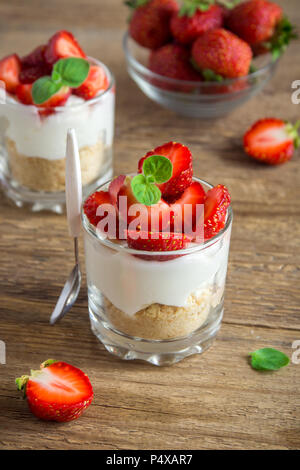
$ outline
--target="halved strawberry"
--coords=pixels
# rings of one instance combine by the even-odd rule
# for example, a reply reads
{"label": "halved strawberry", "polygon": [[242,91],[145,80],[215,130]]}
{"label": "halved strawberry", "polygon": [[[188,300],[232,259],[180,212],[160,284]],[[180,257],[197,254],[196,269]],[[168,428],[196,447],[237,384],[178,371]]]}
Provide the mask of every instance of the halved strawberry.
{"label": "halved strawberry", "polygon": [[[180,198],[175,201],[170,207],[173,216],[173,220],[172,227],[176,231],[187,233],[191,233],[195,227],[197,220],[197,213],[200,217],[201,213],[201,207],[197,210],[197,205],[203,205],[205,200],[206,194],[202,186],[199,182],[193,182],[183,193]],[[174,209],[179,207],[180,211]],[[192,220],[188,220],[190,215]]]}
{"label": "halved strawberry", "polygon": [[40,45],[27,55],[21,58],[22,67],[26,68],[44,64],[45,62],[44,54],[46,49],[46,45]]}
{"label": "halved strawberry", "polygon": [[67,363],[53,360],[49,360],[42,363],[39,371],[31,371],[31,376],[23,376],[15,380],[19,390],[23,390],[26,397],[29,408],[34,415],[43,420],[62,422],[70,421],[79,418],[84,411],[91,403],[93,399],[93,389],[88,376],[79,369]]}
{"label": "halved strawberry", "polygon": [[[127,230],[127,242],[129,247],[138,250],[156,252],[168,252],[183,249],[191,242],[192,238],[184,234],[164,232],[153,232],[137,231]],[[149,255],[138,255],[140,258],[155,261],[166,261],[177,258],[179,255],[159,255],[153,256]]]}
{"label": "halved strawberry", "polygon": [[10,93],[15,93],[17,87],[20,83],[19,79],[19,75],[21,70],[21,64],[20,59],[17,54],[13,54],[3,58],[0,62],[0,81],[3,81],[5,83],[6,91]]}
{"label": "halved strawberry", "polygon": [[32,84],[19,84],[16,90],[16,95],[20,102],[26,105],[33,105],[33,100],[31,90],[32,92]]}
{"label": "halved strawberry", "polygon": [[112,204],[116,207],[117,207],[118,203],[118,196],[121,189],[124,184],[126,177],[125,175],[120,175],[112,180],[109,186],[108,190]]}
{"label": "halved strawberry", "polygon": [[102,204],[110,204],[111,202],[110,196],[108,192],[106,191],[97,191],[88,197],[85,202],[83,206],[83,209],[91,224],[95,226],[101,221],[104,217],[97,216],[96,214],[98,207]]}
{"label": "halved strawberry", "polygon": [[31,84],[38,79],[48,74],[49,70],[47,66],[43,65],[37,65],[26,68],[23,68],[20,73],[19,78],[21,83],[24,84]]}
{"label": "halved strawberry", "polygon": [[53,108],[58,106],[62,106],[64,105],[71,94],[71,89],[67,86],[62,86],[58,91],[58,92],[53,95],[45,102],[36,106],[43,108]]}
{"label": "halved strawberry", "polygon": [[98,66],[90,66],[90,68],[88,76],[81,86],[74,90],[74,93],[79,96],[86,100],[92,99],[94,97],[101,91],[107,90],[108,84],[108,80],[105,72],[103,68]]}
{"label": "halved strawberry", "polygon": [[300,138],[297,130],[300,124],[300,121],[293,126],[293,125],[282,120],[273,118],[268,118],[257,121],[246,133],[243,140],[246,153],[257,160],[267,164],[274,165],[285,163],[291,159],[294,153],[294,151],[300,144]]}
{"label": "halved strawberry", "polygon": [[204,204],[204,236],[205,240],[209,239],[216,235],[225,225],[227,208],[230,204],[231,199],[228,191],[226,187],[222,185],[218,185],[211,189],[207,192]]}
{"label": "halved strawberry", "polygon": [[170,200],[178,196],[191,184],[193,175],[192,160],[192,155],[188,147],[176,142],[169,142],[161,146],[160,146],[149,152],[142,158],[139,160],[138,167],[139,172],[142,172],[143,163],[145,159],[152,155],[161,155],[167,157],[172,163],[173,167],[173,171],[171,179],[165,183],[158,185],[162,193],[163,198]]}
{"label": "halved strawberry", "polygon": [[49,40],[45,50],[44,55],[46,62],[50,65],[52,65],[60,59],[63,58],[73,57],[86,58],[86,55],[72,34],[73,33],[63,30],[54,34]]}

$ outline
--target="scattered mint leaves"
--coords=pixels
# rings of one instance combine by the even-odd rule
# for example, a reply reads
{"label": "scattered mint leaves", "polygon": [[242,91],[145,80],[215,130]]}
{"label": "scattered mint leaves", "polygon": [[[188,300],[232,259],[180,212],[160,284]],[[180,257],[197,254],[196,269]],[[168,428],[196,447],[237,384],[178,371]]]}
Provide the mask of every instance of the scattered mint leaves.
{"label": "scattered mint leaves", "polygon": [[161,199],[161,192],[157,185],[167,181],[172,177],[173,167],[171,161],[166,157],[159,155],[152,155],[143,161],[143,174],[139,174],[133,177],[131,182],[131,186],[134,196],[140,203],[148,206],[156,204]]}
{"label": "scattered mint leaves", "polygon": [[61,59],[55,63],[51,76],[42,77],[34,82],[32,89],[32,95],[34,103],[37,105],[43,104],[47,101],[64,86],[68,86],[72,88],[78,88],[86,79],[88,75],[90,66],[87,60],[80,58],[69,57],[71,58]]}
{"label": "scattered mint leaves", "polygon": [[251,357],[251,364],[254,369],[259,370],[277,370],[289,364],[290,361],[288,357],[282,352],[272,348],[263,348],[253,352],[249,354]]}

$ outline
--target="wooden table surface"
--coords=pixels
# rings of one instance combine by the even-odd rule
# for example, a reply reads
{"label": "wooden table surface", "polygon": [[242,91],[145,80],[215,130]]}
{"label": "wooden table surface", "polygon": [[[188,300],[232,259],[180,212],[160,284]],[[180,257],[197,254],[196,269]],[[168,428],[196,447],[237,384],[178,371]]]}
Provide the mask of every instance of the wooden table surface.
{"label": "wooden table surface", "polygon": [[[91,332],[88,317],[85,276],[78,302],[64,321],[54,327],[49,325],[49,316],[73,263],[72,246],[64,217],[50,214],[34,214],[12,207],[1,193],[0,206],[1,258],[0,265],[0,339],[7,344],[7,364],[0,366],[0,448],[7,449],[262,449],[295,449],[300,447],[299,391],[300,385],[300,365],[292,364],[276,373],[259,373],[250,368],[246,353],[262,347],[276,347],[291,357],[293,341],[300,340],[299,288],[300,272],[300,191],[299,152],[289,164],[276,168],[262,166],[249,159],[242,150],[241,139],[244,131],[255,120],[269,115],[296,121],[299,116],[300,107],[291,103],[291,82],[300,78],[298,40],[289,48],[275,77],[262,93],[226,118],[208,122],[180,117],[159,107],[147,99],[128,76],[121,45],[122,36],[126,28],[127,10],[118,0],[26,0],[0,0],[0,56],[13,52],[25,53],[46,40],[57,29],[71,29],[88,53],[101,59],[113,70],[117,80],[117,105],[115,143],[115,173],[135,171],[137,160],[149,149],[171,139],[188,144],[195,158],[195,174],[215,184],[225,183],[231,191],[235,216],[233,228],[223,326],[213,347],[202,356],[195,355],[169,368],[160,368],[139,362],[123,362],[110,355]],[[14,378],[28,372],[50,357],[66,360],[87,372],[94,387],[95,397],[93,404],[80,420],[66,424],[45,423],[34,418],[15,389]],[[300,23],[299,0],[278,1],[296,24]],[[81,258],[83,262],[83,248],[81,243]]]}

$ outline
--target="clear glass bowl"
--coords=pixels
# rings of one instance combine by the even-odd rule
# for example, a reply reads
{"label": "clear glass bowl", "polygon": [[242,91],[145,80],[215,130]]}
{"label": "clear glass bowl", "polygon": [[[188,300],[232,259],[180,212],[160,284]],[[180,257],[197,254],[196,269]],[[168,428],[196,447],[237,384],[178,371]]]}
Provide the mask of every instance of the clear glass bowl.
{"label": "clear glass bowl", "polygon": [[108,89],[94,98],[83,103],[72,94],[72,105],[53,108],[50,113],[43,113],[39,107],[24,105],[16,101],[8,94],[0,105],[0,181],[7,196],[19,207],[26,206],[34,211],[49,210],[59,213],[63,212],[65,204],[65,155],[67,130],[71,127],[75,129],[78,141],[81,165],[83,189],[84,194],[88,194],[113,175],[112,157],[114,125],[115,87],[114,77],[105,65],[93,58],[89,58],[92,63],[99,64],[105,69],[109,83]]}
{"label": "clear glass bowl", "polygon": [[264,87],[274,73],[279,60],[273,61],[270,54],[259,56],[253,60],[253,66],[258,70],[246,76],[235,79],[227,79],[220,82],[188,81],[172,79],[152,72],[147,66],[150,51],[140,46],[131,38],[127,32],[124,37],[123,42],[123,46],[127,62],[128,73],[144,93],[149,98],[164,107],[184,116],[199,118],[216,118],[227,114],[247,101]]}
{"label": "clear glass bowl", "polygon": [[[88,301],[91,329],[109,352],[123,359],[141,359],[156,365],[170,365],[192,354],[201,353],[211,345],[220,327],[223,315],[225,286],[233,212],[229,206],[226,226],[216,236],[202,244],[195,244],[188,248],[176,251],[177,258],[170,259],[170,252],[153,252],[130,249],[126,243],[116,243],[108,239],[104,240],[82,211],[82,219],[84,230],[85,256],[88,291]],[[199,179],[193,178],[202,184],[207,191],[211,185]],[[98,189],[107,190],[108,183]],[[161,261],[164,256],[167,260]]]}

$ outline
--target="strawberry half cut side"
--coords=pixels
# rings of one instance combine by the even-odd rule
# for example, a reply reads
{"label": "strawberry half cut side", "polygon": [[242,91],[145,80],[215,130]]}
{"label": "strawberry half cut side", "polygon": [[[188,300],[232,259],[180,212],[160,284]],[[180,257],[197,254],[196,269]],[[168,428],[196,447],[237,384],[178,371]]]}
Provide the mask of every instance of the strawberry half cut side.
{"label": "strawberry half cut side", "polygon": [[93,399],[93,389],[88,376],[79,369],[67,363],[53,360],[49,360],[41,364],[41,369],[37,371],[31,371],[31,376],[23,376],[15,380],[19,390],[23,390],[27,400],[29,408],[34,415],[43,420],[65,422],[77,419],[91,403]]}
{"label": "strawberry half cut side", "polygon": [[59,31],[52,36],[49,41],[44,52],[44,56],[47,63],[52,66],[57,61],[62,58],[75,57],[82,58],[86,58],[86,55],[74,37],[70,32],[63,30]]}

